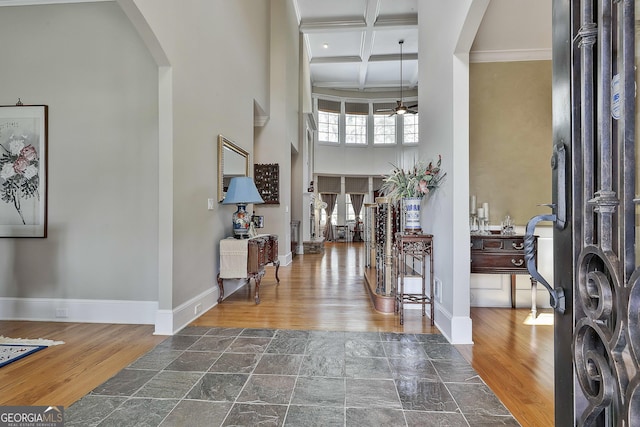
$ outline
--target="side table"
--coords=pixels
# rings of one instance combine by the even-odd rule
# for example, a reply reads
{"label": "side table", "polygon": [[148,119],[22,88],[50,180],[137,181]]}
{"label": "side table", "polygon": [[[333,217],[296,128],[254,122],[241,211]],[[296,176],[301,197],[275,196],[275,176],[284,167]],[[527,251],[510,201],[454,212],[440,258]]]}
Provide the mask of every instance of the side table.
{"label": "side table", "polygon": [[[426,315],[426,305],[430,305],[430,323],[434,326],[434,274],[433,251],[433,235],[427,234],[405,234],[399,231],[395,236],[395,278],[394,282],[395,292],[395,310],[400,316],[400,324],[404,324],[404,304],[422,304],[422,316]],[[421,293],[405,293],[405,279],[409,277],[418,277],[421,281]],[[427,292],[427,283],[426,268],[427,260],[429,264],[428,293]]]}

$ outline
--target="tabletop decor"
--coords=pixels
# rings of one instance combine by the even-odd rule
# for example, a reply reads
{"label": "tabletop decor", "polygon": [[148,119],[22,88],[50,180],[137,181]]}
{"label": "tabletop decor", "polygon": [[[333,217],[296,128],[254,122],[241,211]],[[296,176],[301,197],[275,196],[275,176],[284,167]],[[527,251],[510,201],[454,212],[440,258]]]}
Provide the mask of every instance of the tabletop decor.
{"label": "tabletop decor", "polygon": [[251,215],[246,211],[247,204],[259,204],[264,203],[251,177],[233,177],[230,182],[223,204],[236,204],[238,209],[234,212],[232,217],[234,237],[239,239],[244,238],[249,238],[249,230],[251,223]]}
{"label": "tabletop decor", "polygon": [[446,176],[446,172],[441,169],[442,158],[439,154],[436,164],[432,160],[428,163],[420,161],[408,170],[395,166],[391,173],[384,178],[381,192],[393,202],[402,202],[402,209],[404,216],[404,229],[405,233],[421,233],[420,216],[420,209],[422,200],[426,196],[430,196],[435,190],[439,188]]}

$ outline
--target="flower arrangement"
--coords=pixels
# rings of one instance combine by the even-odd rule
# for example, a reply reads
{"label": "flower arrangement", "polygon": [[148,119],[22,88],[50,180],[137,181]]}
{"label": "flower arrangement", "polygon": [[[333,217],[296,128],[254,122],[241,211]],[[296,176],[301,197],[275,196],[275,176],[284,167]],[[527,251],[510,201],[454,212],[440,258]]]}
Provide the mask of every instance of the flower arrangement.
{"label": "flower arrangement", "polygon": [[400,200],[404,198],[421,198],[429,194],[438,188],[442,183],[447,174],[440,168],[442,160],[439,155],[435,166],[432,161],[427,164],[421,161],[417,163],[408,171],[395,166],[390,175],[385,176],[381,191],[384,195],[394,201]]}
{"label": "flower arrangement", "polygon": [[12,135],[8,141],[8,148],[0,143],[0,199],[5,202],[13,205],[17,211],[21,219],[23,224],[26,224],[22,211],[21,204],[21,198],[25,199],[33,197],[39,197],[38,189],[39,185],[39,160],[37,152],[34,146],[30,144],[26,144],[28,137],[23,135],[21,136]]}

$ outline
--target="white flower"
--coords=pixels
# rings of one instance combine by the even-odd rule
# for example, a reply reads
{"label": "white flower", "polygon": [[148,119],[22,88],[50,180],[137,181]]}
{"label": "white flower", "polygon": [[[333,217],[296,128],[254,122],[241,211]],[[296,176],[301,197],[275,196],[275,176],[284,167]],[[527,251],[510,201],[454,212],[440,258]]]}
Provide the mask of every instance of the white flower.
{"label": "white flower", "polygon": [[28,180],[37,175],[38,175],[38,169],[33,165],[29,165],[25,170],[23,174],[25,177]]}
{"label": "white flower", "polygon": [[21,152],[25,145],[24,146],[24,141],[21,139],[12,139],[9,144],[9,148],[12,155],[16,156],[20,155]]}
{"label": "white flower", "polygon": [[13,166],[13,163],[5,163],[5,164],[0,172],[0,178],[7,180],[13,176],[14,174],[15,176],[15,170]]}

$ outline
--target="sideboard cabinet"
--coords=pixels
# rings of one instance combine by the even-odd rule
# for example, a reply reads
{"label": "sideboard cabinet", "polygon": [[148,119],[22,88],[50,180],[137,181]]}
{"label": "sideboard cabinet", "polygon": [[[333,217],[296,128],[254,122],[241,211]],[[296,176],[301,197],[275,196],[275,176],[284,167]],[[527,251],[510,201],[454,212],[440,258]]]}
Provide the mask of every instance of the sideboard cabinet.
{"label": "sideboard cabinet", "polygon": [[276,282],[279,283],[278,271],[280,264],[278,258],[278,236],[273,234],[264,234],[248,239],[242,239],[228,238],[220,241],[220,272],[217,278],[219,289],[219,294],[218,303],[222,302],[224,295],[224,279],[246,279],[248,285],[252,278],[255,283],[255,303],[260,304],[259,290],[261,281],[265,273],[265,266],[271,264],[275,266],[275,274]]}
{"label": "sideboard cabinet", "polygon": [[[524,235],[480,234],[472,234],[470,239],[471,249],[471,273],[500,274],[509,274],[511,277],[511,306],[515,309],[516,289],[516,275],[521,274],[529,274],[525,259],[524,248]],[[537,310],[536,305],[537,283],[535,279],[531,278],[532,294],[532,312],[535,314]],[[538,236],[534,236],[534,258],[537,263],[537,240]]]}

